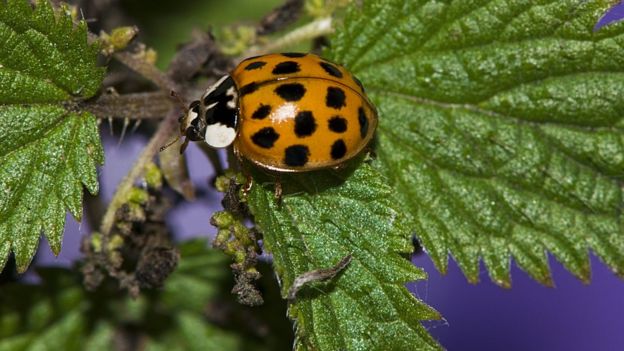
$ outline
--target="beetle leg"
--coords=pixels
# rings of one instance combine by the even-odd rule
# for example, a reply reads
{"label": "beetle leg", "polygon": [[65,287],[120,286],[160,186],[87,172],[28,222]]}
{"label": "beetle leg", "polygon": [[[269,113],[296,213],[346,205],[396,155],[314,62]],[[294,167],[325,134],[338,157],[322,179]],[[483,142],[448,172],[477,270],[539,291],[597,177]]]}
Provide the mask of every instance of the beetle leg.
{"label": "beetle leg", "polygon": [[247,197],[253,186],[253,178],[250,173],[246,172],[246,171],[243,167],[243,173],[246,179],[245,183],[242,189],[242,194],[244,198],[248,198]]}
{"label": "beetle leg", "polygon": [[282,194],[283,190],[282,187],[281,178],[278,174],[278,176],[276,176],[274,193],[274,197],[276,202],[278,206],[280,206],[282,201]]}

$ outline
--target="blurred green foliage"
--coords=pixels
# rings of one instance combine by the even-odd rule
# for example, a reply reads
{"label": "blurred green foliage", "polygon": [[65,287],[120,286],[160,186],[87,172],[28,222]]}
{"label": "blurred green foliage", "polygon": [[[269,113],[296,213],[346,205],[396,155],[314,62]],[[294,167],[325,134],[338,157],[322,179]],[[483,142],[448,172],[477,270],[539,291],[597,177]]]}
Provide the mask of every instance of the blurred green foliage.
{"label": "blurred green foliage", "polygon": [[280,0],[184,0],[177,1],[159,0],[143,0],[122,3],[128,14],[136,20],[136,24],[141,30],[142,39],[146,44],[155,48],[159,54],[158,65],[164,68],[173,55],[177,45],[189,40],[193,29],[207,30],[211,28],[216,29],[222,26],[236,23],[245,24],[254,24],[275,7],[282,3]]}

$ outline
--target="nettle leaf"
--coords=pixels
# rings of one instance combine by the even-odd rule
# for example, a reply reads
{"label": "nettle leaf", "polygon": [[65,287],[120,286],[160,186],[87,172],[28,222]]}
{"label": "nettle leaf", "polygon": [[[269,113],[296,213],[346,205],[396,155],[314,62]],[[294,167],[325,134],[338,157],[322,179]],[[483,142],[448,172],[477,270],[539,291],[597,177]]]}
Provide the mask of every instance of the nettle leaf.
{"label": "nettle leaf", "polygon": [[548,262],[549,251],[571,272],[585,282],[590,278],[589,248],[619,276],[624,275],[624,231],[622,219],[622,175],[624,171],[624,74],[624,26],[618,23],[593,33],[593,25],[615,1],[519,1],[414,1],[382,0],[365,2],[361,8],[352,8],[332,43],[331,58],[350,68],[364,83],[381,113],[377,144],[378,167],[391,181],[400,196],[401,211],[411,213],[414,228],[439,270],[446,271],[450,252],[471,282],[479,281],[479,258],[485,262],[492,280],[502,286],[510,286],[510,257],[536,280],[548,285],[553,284]]}
{"label": "nettle leaf", "polygon": [[99,88],[105,71],[96,65],[97,46],[87,43],[87,29],[84,22],[74,25],[70,16],[54,10],[46,0],[40,0],[33,9],[26,0],[0,1],[0,267],[4,265],[10,251],[14,251],[19,271],[24,272],[34,255],[41,232],[45,233],[52,249],[57,255],[60,250],[66,208],[79,220],[81,216],[82,185],[95,195],[98,187],[95,165],[104,162],[95,116],[77,109],[77,101],[93,96]]}
{"label": "nettle leaf", "polygon": [[162,291],[162,301],[171,311],[188,310],[201,312],[205,308],[207,301],[214,300],[221,292],[223,282],[228,281],[231,274],[228,270],[229,258],[220,251],[213,249],[208,249],[209,245],[206,239],[195,239],[184,242],[178,246],[181,258],[177,268],[168,279]]}
{"label": "nettle leaf", "polygon": [[52,349],[75,350],[82,350],[84,343],[90,341],[86,334],[86,310],[85,297],[76,280],[76,276],[63,269],[46,269],[39,272],[42,279],[41,285],[23,284],[15,283],[4,286],[0,292],[0,350],[45,350]]}
{"label": "nettle leaf", "polygon": [[186,311],[175,312],[173,330],[167,330],[165,334],[160,336],[158,340],[154,339],[148,338],[145,345],[145,350],[151,351],[182,350],[219,350],[230,351],[241,350],[242,339],[232,332],[226,331],[219,328],[206,322],[205,318],[199,313],[193,313]]}
{"label": "nettle leaf", "polygon": [[296,348],[302,350],[402,350],[435,349],[439,347],[420,324],[420,320],[439,319],[439,314],[414,297],[404,286],[406,282],[424,279],[427,275],[399,254],[411,252],[410,230],[396,203],[396,195],[386,183],[386,179],[368,164],[363,163],[356,169],[351,168],[338,172],[329,171],[281,177],[285,194],[280,205],[276,202],[271,181],[257,174],[256,183],[267,181],[267,186],[253,186],[248,201],[256,223],[263,234],[264,246],[273,256],[275,269],[282,282],[282,295],[286,295],[296,277],[313,270],[332,267],[350,253],[353,259],[346,268],[327,283],[313,283],[299,291],[295,302],[290,305],[289,314],[296,322]]}
{"label": "nettle leaf", "polygon": [[211,324],[206,317],[210,317],[207,307],[210,303],[215,303],[223,291],[223,282],[229,282],[231,275],[228,270],[229,258],[221,252],[213,249],[209,249],[207,241],[200,239],[183,242],[179,247],[181,258],[177,268],[168,279],[163,289],[159,294],[157,299],[150,302],[158,314],[164,314],[168,317],[162,321],[156,321],[148,312],[143,324],[149,327],[158,326],[158,330],[150,332],[146,339],[145,350],[240,350],[244,339],[240,335]]}
{"label": "nettle leaf", "polygon": [[136,299],[119,293],[117,285],[104,284],[95,292],[85,292],[80,283],[81,276],[72,271],[64,269],[37,269],[42,281],[38,285],[14,283],[3,286],[0,290],[0,350],[113,350],[115,345],[123,345],[140,339],[147,350],[196,350],[201,349],[240,350],[244,340],[243,336],[211,323],[208,319],[207,305],[218,302],[218,295],[222,293],[223,282],[231,279],[228,270],[229,258],[217,250],[209,249],[206,240],[192,240],[179,244],[181,258],[179,267],[168,279],[163,290],[146,290]]}

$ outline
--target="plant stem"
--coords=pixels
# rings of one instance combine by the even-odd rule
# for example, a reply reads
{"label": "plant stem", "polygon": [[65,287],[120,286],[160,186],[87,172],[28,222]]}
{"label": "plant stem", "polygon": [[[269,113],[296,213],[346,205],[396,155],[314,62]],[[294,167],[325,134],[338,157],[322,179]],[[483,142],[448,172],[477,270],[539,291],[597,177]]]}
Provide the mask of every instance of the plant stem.
{"label": "plant stem", "polygon": [[121,118],[133,120],[152,119],[161,119],[169,112],[174,105],[169,95],[161,91],[155,92],[135,93],[120,95],[107,94],[100,96],[97,100],[85,104],[82,108],[103,119],[108,118]]}
{"label": "plant stem", "polygon": [[258,47],[258,46],[250,48],[244,55],[244,57],[240,57],[238,61],[248,57],[274,52],[276,52],[285,47],[291,46],[302,41],[313,39],[325,35],[331,34],[334,30],[331,17],[322,17],[290,32],[266,45]]}
{"label": "plant stem", "polygon": [[[175,91],[179,90],[176,83],[151,63],[140,57],[140,55],[134,54],[127,51],[121,51],[113,54],[113,57],[118,61],[147,79],[166,92]],[[91,43],[100,41],[100,38],[95,34],[88,31],[88,41]]]}
{"label": "plant stem", "polygon": [[118,52],[113,55],[114,58],[129,68],[135,71],[145,78],[152,82],[162,90],[167,92],[174,91],[179,91],[178,87],[171,79],[152,64],[134,54],[125,51]]}
{"label": "plant stem", "polygon": [[113,197],[105,213],[100,226],[100,233],[106,237],[110,232],[114,223],[116,211],[127,201],[127,196],[132,188],[136,180],[141,177],[144,173],[146,165],[151,162],[162,146],[171,138],[172,134],[178,131],[177,125],[178,114],[172,110],[160,124],[157,130],[144,149],[136,161],[133,167],[119,184]]}

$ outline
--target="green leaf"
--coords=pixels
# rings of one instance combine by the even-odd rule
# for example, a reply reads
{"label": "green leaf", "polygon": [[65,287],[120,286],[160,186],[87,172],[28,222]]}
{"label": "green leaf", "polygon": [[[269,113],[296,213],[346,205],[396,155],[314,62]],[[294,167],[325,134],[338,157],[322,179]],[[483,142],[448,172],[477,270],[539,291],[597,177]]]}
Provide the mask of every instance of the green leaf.
{"label": "green leaf", "polygon": [[95,165],[103,163],[103,154],[95,116],[80,111],[78,101],[95,95],[103,79],[104,70],[96,66],[97,46],[87,43],[87,28],[84,22],[74,25],[70,16],[59,11],[54,11],[48,1],[40,0],[34,9],[24,0],[0,1],[0,267],[4,266],[10,250],[15,253],[18,269],[21,273],[27,268],[35,252],[41,232],[45,234],[55,255],[60,251],[66,208],[79,220],[81,216],[82,185],[94,194],[99,190]]}
{"label": "green leaf", "polygon": [[[284,317],[286,308],[279,294],[270,263],[259,262],[257,267],[263,276],[257,283],[265,301],[264,305],[251,308],[240,305],[231,291],[234,283],[230,266],[232,259],[219,250],[209,248],[208,240],[195,239],[181,243],[179,247],[181,257],[177,268],[167,280],[157,300],[151,302],[159,311],[164,312],[171,317],[161,333],[154,333],[149,348],[167,350],[175,349],[228,350],[280,350],[290,348],[292,344],[291,324]],[[200,334],[195,338],[189,337],[194,333]],[[146,322],[153,324],[153,319]],[[235,335],[228,331],[236,331]],[[203,320],[203,326],[198,322]]]}
{"label": "green leaf", "polygon": [[[435,349],[439,347],[420,324],[421,320],[441,318],[438,314],[409,293],[404,284],[410,281],[424,279],[426,275],[399,254],[411,252],[410,230],[396,205],[394,192],[387,186],[385,178],[366,163],[355,170],[351,167],[339,173],[329,171],[283,177],[284,195],[281,205],[276,203],[272,187],[253,186],[248,198],[249,206],[262,233],[265,247],[273,256],[275,268],[282,282],[282,295],[286,296],[288,290],[297,276],[312,270],[332,267],[345,256],[352,254],[352,262],[328,283],[318,283],[303,287],[298,293],[296,301],[290,306],[289,314],[296,322],[296,348],[303,350],[402,350]],[[262,177],[258,173],[255,184],[263,183]]]}
{"label": "green leaf", "polygon": [[229,258],[220,251],[208,249],[208,242],[202,238],[183,242],[179,247],[181,258],[177,268],[167,280],[162,293],[163,303],[172,310],[187,310],[201,312],[205,307],[207,302],[212,300],[221,293],[223,282],[229,280],[231,274],[228,268]]}
{"label": "green leaf", "polygon": [[223,293],[224,280],[229,283],[228,259],[223,253],[208,248],[206,240],[192,240],[180,244],[181,261],[178,269],[169,278],[163,290],[146,291],[136,299],[119,293],[118,288],[105,283],[96,292],[84,292],[77,273],[63,269],[37,270],[42,280],[40,285],[15,283],[3,286],[0,290],[0,350],[112,350],[114,346],[124,345],[140,339],[145,341],[147,350],[240,350],[244,340],[241,336],[214,324],[207,317],[207,306],[218,301],[217,292]]}
{"label": "green leaf", "polygon": [[40,272],[43,281],[41,285],[14,284],[3,286],[0,292],[0,350],[82,350],[83,342],[87,341],[86,330],[85,297],[73,275],[62,269],[51,269]]}
{"label": "green leaf", "polygon": [[90,336],[83,346],[83,349],[87,351],[98,351],[115,350],[114,345],[115,330],[114,330],[112,325],[106,321],[98,321],[91,333]]}
{"label": "green leaf", "polygon": [[214,303],[224,291],[223,284],[230,282],[230,273],[228,269],[229,258],[220,251],[209,249],[207,240],[196,239],[182,243],[179,247],[181,257],[178,267],[166,281],[163,291],[159,293],[156,299],[149,302],[150,307],[154,305],[157,312],[166,316],[166,325],[158,322],[152,318],[148,317],[143,320],[146,329],[153,328],[157,323],[162,330],[149,333],[146,350],[240,350],[243,339],[238,335],[211,324],[207,318],[207,307],[210,303]]}
{"label": "green leaf", "polygon": [[564,0],[432,1],[381,0],[364,2],[363,7],[351,9],[333,41],[330,57],[350,68],[363,82],[379,110],[380,118],[377,143],[378,167],[391,181],[397,192],[402,211],[412,214],[414,228],[438,269],[445,273],[450,253],[472,283],[479,280],[479,260],[483,259],[494,282],[505,287],[510,286],[510,258],[535,279],[547,285],[553,284],[547,258],[550,251],[570,272],[586,282],[590,279],[589,249],[618,275],[624,275],[624,232],[621,176],[624,172],[624,74],[624,25],[618,24],[594,33],[592,29],[597,20],[615,2]]}
{"label": "green leaf", "polygon": [[170,330],[167,334],[162,336],[159,340],[152,339],[148,339],[145,349],[149,351],[172,350],[221,350],[225,351],[232,350],[241,350],[241,339],[233,333],[222,330],[210,324],[199,314],[185,311],[176,313],[174,329]]}

